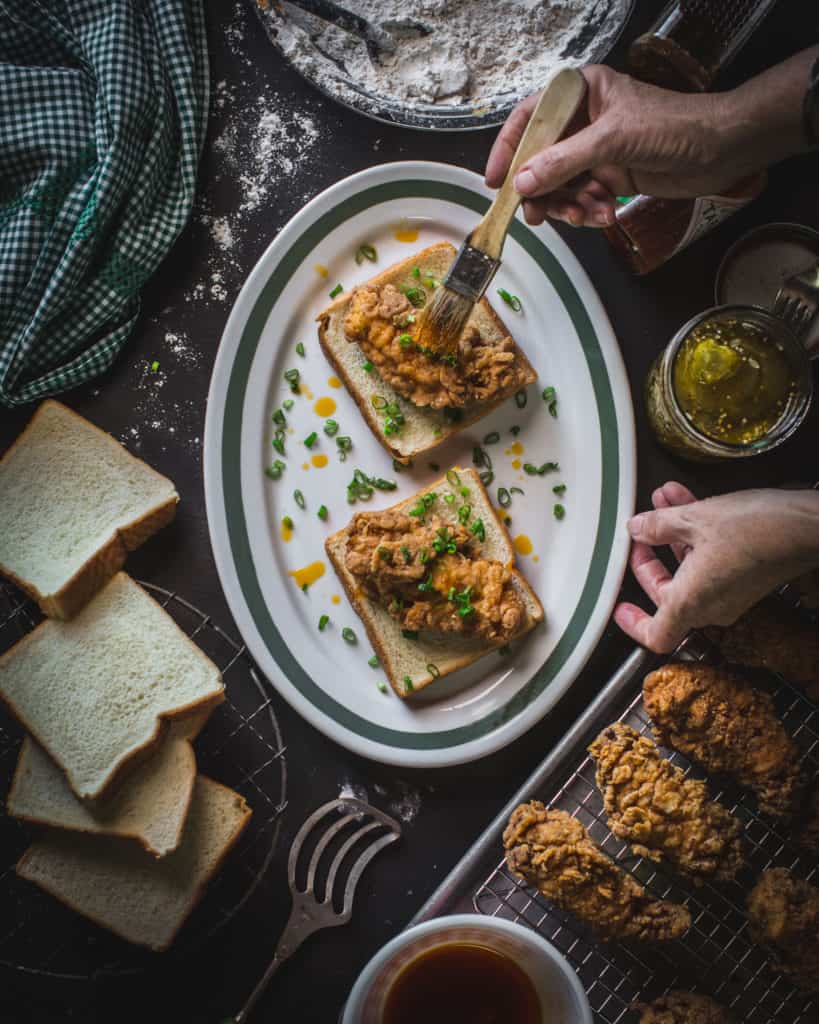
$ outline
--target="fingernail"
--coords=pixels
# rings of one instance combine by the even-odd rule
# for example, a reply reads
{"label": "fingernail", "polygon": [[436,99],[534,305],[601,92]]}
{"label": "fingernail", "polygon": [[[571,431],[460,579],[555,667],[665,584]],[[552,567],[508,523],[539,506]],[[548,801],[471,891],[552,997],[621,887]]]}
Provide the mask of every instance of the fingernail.
{"label": "fingernail", "polygon": [[526,194],[531,191],[536,187],[536,180],[535,176],[531,170],[527,168],[521,171],[516,177],[514,182],[516,191],[521,194]]}
{"label": "fingernail", "polygon": [[638,515],[633,517],[628,521],[627,526],[628,531],[633,538],[639,536],[642,530],[643,524],[643,515]]}

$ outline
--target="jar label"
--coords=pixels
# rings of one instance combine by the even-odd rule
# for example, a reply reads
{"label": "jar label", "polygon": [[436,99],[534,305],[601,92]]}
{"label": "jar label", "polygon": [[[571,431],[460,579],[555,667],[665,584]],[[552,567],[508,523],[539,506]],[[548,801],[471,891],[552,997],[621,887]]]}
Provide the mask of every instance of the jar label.
{"label": "jar label", "polygon": [[670,255],[676,254],[707,233],[750,202],[752,197],[744,197],[707,196],[695,198],[688,225],[682,237]]}

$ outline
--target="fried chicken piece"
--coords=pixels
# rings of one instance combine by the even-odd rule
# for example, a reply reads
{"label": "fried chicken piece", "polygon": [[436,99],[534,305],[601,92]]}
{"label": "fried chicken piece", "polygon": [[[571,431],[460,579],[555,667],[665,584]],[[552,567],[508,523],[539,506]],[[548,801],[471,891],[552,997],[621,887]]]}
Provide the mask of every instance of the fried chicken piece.
{"label": "fried chicken piece", "polygon": [[639,1024],[731,1024],[731,1018],[723,1006],[706,996],[679,990],[673,990],[649,1004],[636,1004],[634,1008],[641,1013]]}
{"label": "fried chicken piece", "polygon": [[732,625],[727,627],[707,627],[706,634],[719,648],[727,661],[751,667],[768,669],[801,686],[812,700],[819,702],[819,630],[775,598],[769,598],[752,607]]}
{"label": "fried chicken piece", "polygon": [[435,516],[429,516],[423,524],[419,518],[390,510],[378,513],[358,513],[351,522],[345,564],[368,597],[382,605],[408,631],[428,630],[501,643],[514,637],[524,624],[526,614],[524,605],[513,582],[513,571],[501,562],[475,557],[473,538],[463,525],[445,524]]}
{"label": "fried chicken piece", "polygon": [[594,843],[581,823],[562,810],[547,809],[537,800],[515,808],[503,837],[508,867],[533,886],[557,906],[583,920],[602,937],[654,941],[663,941],[680,937],[691,924],[690,914],[686,907],[653,898],[638,882],[620,868]]}
{"label": "fried chicken piece", "polygon": [[786,868],[774,868],[764,872],[759,882],[748,896],[747,907],[753,936],[760,942],[771,948],[775,955],[775,969],[790,977],[797,986],[807,991],[819,991],[819,888],[793,876]]}
{"label": "fried chicken piece", "polygon": [[643,686],[644,705],[653,722],[657,742],[673,748],[700,764],[710,772],[724,773],[756,795],[760,811],[782,820],[788,820],[798,809],[806,780],[798,764],[800,751],[783,727],[769,695],[751,686],[733,672],[700,663],[671,663],[648,675]]}
{"label": "fried chicken piece", "polygon": [[683,772],[663,757],[652,740],[624,723],[615,723],[604,730],[588,750],[597,763],[596,782],[602,794],[610,828],[615,835],[631,844],[636,853],[657,862],[666,862],[698,883],[706,879],[725,881],[733,880],[743,864],[740,821],[711,799],[704,782],[686,778]]}
{"label": "fried chicken piece", "polygon": [[344,322],[344,332],[349,341],[357,343],[366,357],[377,367],[380,376],[400,395],[419,407],[446,408],[462,408],[470,403],[490,401],[501,393],[508,394],[532,381],[531,372],[517,357],[512,337],[489,341],[483,338],[476,327],[468,324],[459,340],[457,357],[441,356],[426,348],[421,349],[415,344],[418,325],[413,318],[417,313],[405,295],[390,283],[380,288],[364,285],[354,290]]}

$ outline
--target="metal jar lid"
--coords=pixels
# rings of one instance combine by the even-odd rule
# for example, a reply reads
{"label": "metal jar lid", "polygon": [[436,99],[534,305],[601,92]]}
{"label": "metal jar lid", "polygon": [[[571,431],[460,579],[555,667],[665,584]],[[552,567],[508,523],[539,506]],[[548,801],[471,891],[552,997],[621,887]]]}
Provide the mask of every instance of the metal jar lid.
{"label": "metal jar lid", "polygon": [[[736,241],[727,251],[720,265],[715,282],[715,297],[717,305],[732,304],[755,305],[771,310],[778,291],[786,279],[819,261],[819,232],[807,226],[793,223],[777,222],[763,225],[751,230]],[[819,348],[819,318],[803,341],[811,355],[816,355]]]}

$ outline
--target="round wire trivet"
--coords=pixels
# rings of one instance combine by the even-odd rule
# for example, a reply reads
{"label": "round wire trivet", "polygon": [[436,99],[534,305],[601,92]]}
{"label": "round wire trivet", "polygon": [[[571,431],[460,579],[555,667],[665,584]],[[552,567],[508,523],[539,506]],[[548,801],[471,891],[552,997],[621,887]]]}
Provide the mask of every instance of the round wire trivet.
{"label": "round wire trivet", "polygon": [[[194,745],[198,770],[240,792],[254,810],[248,826],[168,952],[161,954],[163,964],[199,950],[223,928],[263,884],[276,849],[286,802],[287,769],[284,744],[268,690],[244,647],[207,616],[175,592],[145,582],[141,583],[221,670],[225,686],[225,700],[213,713]],[[4,800],[12,778],[23,731],[0,706],[0,967],[35,976],[72,980],[137,973],[156,965],[159,955],[128,944],[59,904],[54,898],[15,876],[15,864],[32,839],[34,830],[4,813]],[[0,582],[0,654],[43,619],[36,606],[13,587]]]}

